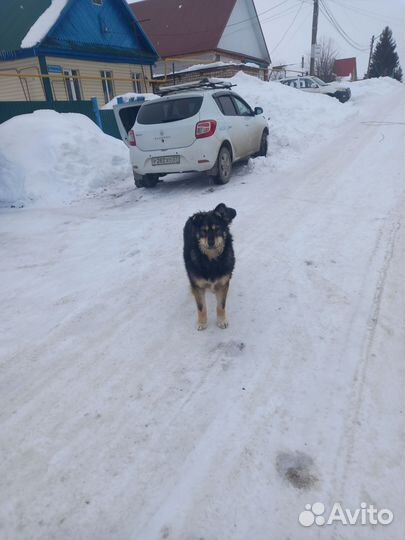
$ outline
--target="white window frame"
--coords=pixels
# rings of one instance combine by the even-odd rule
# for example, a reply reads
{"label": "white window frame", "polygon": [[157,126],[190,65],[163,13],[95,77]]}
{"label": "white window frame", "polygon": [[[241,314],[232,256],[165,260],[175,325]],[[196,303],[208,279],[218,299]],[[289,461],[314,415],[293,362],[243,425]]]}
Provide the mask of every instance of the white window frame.
{"label": "white window frame", "polygon": [[133,86],[133,91],[136,93],[142,93],[142,77],[141,73],[137,72],[133,72],[131,75]]}
{"label": "white window frame", "polygon": [[103,91],[104,95],[105,103],[107,103],[112,100],[115,95],[115,91],[113,81],[113,72],[109,70],[101,70],[100,73],[101,75]]}
{"label": "white window frame", "polygon": [[71,77],[66,77],[64,78],[67,95],[69,101],[82,101],[82,93],[80,85],[80,80],[73,78],[79,76],[79,71],[75,69],[63,69],[63,75]]}

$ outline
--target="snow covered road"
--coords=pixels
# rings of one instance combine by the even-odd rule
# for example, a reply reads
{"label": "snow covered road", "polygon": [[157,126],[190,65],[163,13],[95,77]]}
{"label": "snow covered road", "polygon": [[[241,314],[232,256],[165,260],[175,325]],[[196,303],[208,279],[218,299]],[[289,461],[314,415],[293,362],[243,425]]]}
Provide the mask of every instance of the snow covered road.
{"label": "snow covered road", "polygon": [[[405,170],[403,149],[405,130],[404,88],[400,85],[389,92],[354,98],[353,113],[335,133],[283,167],[267,157],[238,167],[229,185],[210,187],[205,177],[174,178],[149,191],[120,186],[70,206],[50,208],[3,209],[0,215],[0,326],[2,334],[0,373],[0,540],[54,539],[63,540],[176,540],[399,539],[404,537],[403,398],[405,250],[404,217]],[[221,330],[214,325],[214,300],[209,297],[209,328],[204,332],[194,331],[195,311],[182,263],[182,228],[188,216],[200,209],[211,209],[221,201],[238,210],[233,229],[237,262],[229,293],[229,329]],[[354,510],[363,502],[393,511],[394,519],[390,525],[331,525],[304,527],[297,520],[307,503],[322,502],[329,511],[335,502]]]}

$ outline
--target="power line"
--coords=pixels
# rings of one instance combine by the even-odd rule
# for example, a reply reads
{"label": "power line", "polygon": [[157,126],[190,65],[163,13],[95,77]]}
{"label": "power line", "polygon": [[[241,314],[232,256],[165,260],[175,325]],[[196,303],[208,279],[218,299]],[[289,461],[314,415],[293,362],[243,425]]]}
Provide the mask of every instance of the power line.
{"label": "power line", "polygon": [[289,14],[294,12],[299,2],[297,2],[288,8],[286,10],[274,15],[274,16],[266,18],[260,21],[262,23],[261,24],[278,19],[284,17]]}
{"label": "power line", "polygon": [[381,21],[382,18],[392,20],[398,21],[399,18],[403,22],[404,18],[399,16],[395,17],[390,16],[376,13],[364,8],[363,9],[358,6],[354,6],[350,4],[346,4],[343,0],[332,0],[335,4],[343,8],[348,9],[356,13],[373,18],[377,19]]}
{"label": "power line", "polygon": [[282,42],[295,22],[303,6],[304,2],[304,0],[302,0],[300,5],[292,21],[284,33],[281,39],[280,40],[273,49],[272,49],[270,54],[272,54],[278,47]]}
{"label": "power line", "polygon": [[324,13],[327,17],[328,19],[344,38],[356,46],[362,48],[360,44],[350,37],[337,20],[330,9],[327,5],[325,0],[320,0],[321,3],[324,9]]}
{"label": "power line", "polygon": [[[219,28],[219,26],[215,25],[212,27],[207,29],[196,31],[179,33],[181,32],[171,33],[154,33],[150,32],[150,36],[151,35],[158,37],[170,37],[191,35],[199,34],[203,34]],[[288,2],[290,0],[283,0],[283,1],[261,12],[256,15],[256,14],[251,17],[226,25],[226,28],[228,28],[242,24],[251,20],[255,20],[259,19],[260,22],[260,16],[264,15],[282,5]],[[281,14],[275,14],[276,17]],[[292,8],[288,8],[288,10]]]}
{"label": "power line", "polygon": [[[286,16],[294,11],[297,4],[296,2],[294,5],[286,9],[286,10],[274,15],[274,16],[266,18],[260,21],[261,25],[265,24],[268,22],[273,21]],[[228,32],[224,32],[223,37],[227,37],[240,31],[239,29]]]}
{"label": "power line", "polygon": [[366,47],[358,43],[350,37],[336,19],[329,7],[326,4],[326,0],[320,0],[320,8],[322,13],[325,17],[336,30],[343,39],[352,47],[359,51],[364,51],[368,50],[368,46]]}

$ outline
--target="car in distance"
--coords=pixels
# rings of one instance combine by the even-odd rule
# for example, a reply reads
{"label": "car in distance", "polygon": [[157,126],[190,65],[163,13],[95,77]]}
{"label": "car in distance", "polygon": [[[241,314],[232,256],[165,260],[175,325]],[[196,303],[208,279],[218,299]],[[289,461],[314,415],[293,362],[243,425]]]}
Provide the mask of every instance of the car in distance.
{"label": "car in distance", "polygon": [[[261,108],[257,107],[253,110],[245,100],[231,90],[232,84],[205,79],[198,82],[166,87],[160,90],[160,98],[140,104],[136,102],[114,107],[115,116],[122,138],[129,148],[135,183],[136,187],[152,187],[156,185],[160,177],[171,173],[194,172],[204,172],[213,177],[217,184],[226,184],[231,176],[233,163],[257,155],[265,156],[267,152],[268,125]],[[134,123],[129,130],[128,118]]]}
{"label": "car in distance", "polygon": [[338,99],[342,103],[343,103],[349,100],[351,96],[351,92],[350,88],[341,85],[335,82],[326,83],[317,77],[313,76],[297,76],[293,77],[289,77],[278,80],[283,84],[309,92],[325,94]]}

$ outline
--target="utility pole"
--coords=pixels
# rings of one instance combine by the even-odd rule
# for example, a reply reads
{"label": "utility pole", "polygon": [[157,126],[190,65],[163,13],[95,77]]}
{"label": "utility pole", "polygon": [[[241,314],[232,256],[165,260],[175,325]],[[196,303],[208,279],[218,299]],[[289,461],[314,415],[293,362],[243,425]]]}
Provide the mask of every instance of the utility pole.
{"label": "utility pole", "polygon": [[315,66],[315,46],[317,42],[318,17],[319,11],[319,0],[314,0],[313,12],[312,31],[311,49],[310,70],[310,76],[315,74],[314,70]]}
{"label": "utility pole", "polygon": [[370,48],[369,58],[367,71],[366,76],[367,79],[369,75],[371,61],[373,50],[373,49],[375,38],[374,34],[371,39]]}

